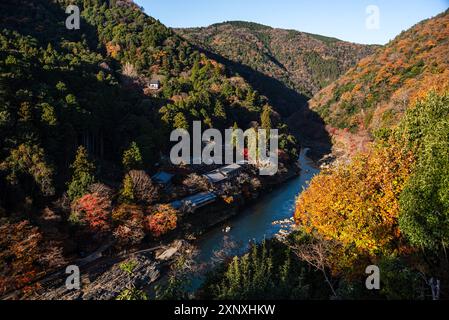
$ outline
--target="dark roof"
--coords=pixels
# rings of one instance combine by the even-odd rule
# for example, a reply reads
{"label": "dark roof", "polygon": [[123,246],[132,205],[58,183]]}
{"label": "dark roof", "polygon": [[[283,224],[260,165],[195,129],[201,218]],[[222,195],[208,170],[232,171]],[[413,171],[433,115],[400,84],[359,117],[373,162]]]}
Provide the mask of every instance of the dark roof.
{"label": "dark roof", "polygon": [[180,209],[183,205],[189,205],[194,208],[198,208],[211,202],[215,201],[217,197],[214,192],[202,192],[204,193],[199,193],[171,203],[171,206],[176,209]]}
{"label": "dark roof", "polygon": [[210,182],[215,183],[221,182],[227,179],[227,176],[226,176],[218,170],[213,170],[215,171],[212,171],[203,175],[206,179],[207,178]]}
{"label": "dark roof", "polygon": [[226,166],[219,169],[223,174],[227,176],[228,175],[231,173],[235,172],[241,169],[242,167],[238,164],[232,164],[227,166]]}
{"label": "dark roof", "polygon": [[174,176],[175,175],[162,171],[160,172],[159,172],[152,177],[153,181],[160,184],[168,184]]}

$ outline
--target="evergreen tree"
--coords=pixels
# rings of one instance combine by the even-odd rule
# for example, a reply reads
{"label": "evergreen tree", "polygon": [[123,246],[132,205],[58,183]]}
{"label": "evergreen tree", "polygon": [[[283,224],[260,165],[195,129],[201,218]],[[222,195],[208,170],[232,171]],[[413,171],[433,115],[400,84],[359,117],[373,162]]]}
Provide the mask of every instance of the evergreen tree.
{"label": "evergreen tree", "polygon": [[120,193],[120,202],[125,203],[132,203],[135,199],[134,192],[134,188],[132,178],[129,174],[126,174],[123,181],[123,185],[121,190]]}
{"label": "evergreen tree", "polygon": [[271,110],[270,106],[266,105],[263,108],[263,110],[261,116],[261,127],[266,130],[267,134],[267,136],[268,138],[270,131],[268,130],[272,129],[271,114]]}
{"label": "evergreen tree", "polygon": [[226,113],[224,109],[223,105],[218,99],[215,104],[214,113],[215,118],[226,119]]}
{"label": "evergreen tree", "polygon": [[173,127],[177,129],[183,129],[188,130],[189,128],[189,126],[186,118],[183,113],[180,112],[176,114],[176,115],[174,118],[174,122]]}
{"label": "evergreen tree", "polygon": [[73,171],[72,179],[68,187],[68,195],[71,200],[74,200],[79,198],[86,194],[90,185],[94,183],[95,179],[93,174],[95,169],[95,167],[93,163],[89,161],[87,151],[84,146],[79,146],[74,163],[70,166]]}
{"label": "evergreen tree", "polygon": [[129,149],[125,150],[123,154],[122,164],[126,171],[134,170],[137,169],[141,169],[143,166],[143,162],[141,153],[139,148],[136,142],[132,142]]}

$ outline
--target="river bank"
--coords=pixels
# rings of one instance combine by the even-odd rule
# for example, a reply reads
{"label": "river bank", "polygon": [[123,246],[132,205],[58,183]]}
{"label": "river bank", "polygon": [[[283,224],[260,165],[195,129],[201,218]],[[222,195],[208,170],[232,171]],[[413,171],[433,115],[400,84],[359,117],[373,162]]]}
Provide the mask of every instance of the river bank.
{"label": "river bank", "polygon": [[301,174],[276,188],[272,193],[260,198],[257,202],[246,208],[236,216],[222,224],[216,226],[197,239],[194,243],[198,251],[198,254],[194,261],[201,266],[202,273],[196,275],[192,280],[192,284],[191,288],[194,292],[201,285],[204,278],[204,270],[209,270],[215,265],[221,262],[224,257],[242,254],[247,251],[252,243],[259,243],[265,239],[274,238],[281,230],[285,229],[284,224],[275,222],[289,220],[293,215],[297,196],[306,188],[310,180],[319,172],[319,168],[314,161],[307,157],[308,149],[302,149],[299,159],[301,169]]}
{"label": "river bank", "polygon": [[[81,268],[81,290],[67,290],[65,286],[65,280],[67,276],[63,270],[41,280],[40,287],[31,298],[51,300],[56,299],[66,299],[70,300],[79,299],[95,300],[100,299],[111,299],[124,290],[131,288],[142,287],[144,283],[150,294],[154,294],[154,284],[163,282],[171,266],[182,256],[192,256],[194,251],[198,251],[198,245],[210,231],[220,230],[231,221],[266,199],[284,185],[299,178],[299,166],[291,166],[276,177],[264,179],[262,186],[258,193],[249,196],[236,195],[231,203],[220,201],[191,213],[182,220],[182,226],[166,237],[157,242],[148,243],[144,246],[130,251],[112,255],[108,252],[110,246],[104,246],[88,257],[73,263]],[[133,265],[132,273],[124,271],[122,266]]]}

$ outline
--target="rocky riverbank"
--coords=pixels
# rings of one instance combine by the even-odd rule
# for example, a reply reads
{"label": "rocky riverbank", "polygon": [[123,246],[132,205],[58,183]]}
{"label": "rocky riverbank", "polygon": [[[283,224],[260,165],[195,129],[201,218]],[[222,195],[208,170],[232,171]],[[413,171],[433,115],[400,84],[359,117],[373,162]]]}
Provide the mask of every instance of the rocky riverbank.
{"label": "rocky riverbank", "polygon": [[41,283],[41,287],[30,299],[47,300],[113,300],[125,290],[136,288],[148,289],[164,275],[165,271],[170,264],[181,256],[191,254],[193,248],[188,242],[181,240],[177,240],[167,245],[132,253],[125,257],[108,258],[102,259],[91,265],[80,269],[80,289],[67,289],[65,281],[68,276],[62,273],[49,278]]}

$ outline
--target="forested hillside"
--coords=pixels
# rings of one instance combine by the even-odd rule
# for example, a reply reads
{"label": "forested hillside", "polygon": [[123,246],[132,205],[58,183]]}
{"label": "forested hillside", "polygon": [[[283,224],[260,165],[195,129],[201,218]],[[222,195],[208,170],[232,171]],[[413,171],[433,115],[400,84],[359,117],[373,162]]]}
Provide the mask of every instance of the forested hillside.
{"label": "forested hillside", "polygon": [[[310,257],[311,250],[324,256],[322,268],[337,279],[334,294],[348,297],[363,296],[361,280],[366,266],[372,264],[380,267],[382,274],[380,295],[390,299],[447,299],[448,277],[447,253],[449,204],[448,200],[449,140],[449,89],[448,56],[449,11],[422,22],[404,32],[376,54],[365,59],[334,83],[317,94],[311,102],[311,106],[322,114],[333,135],[335,147],[353,156],[346,161],[340,161],[313,178],[309,188],[297,199],[295,218],[300,230],[294,243],[300,257]],[[355,138],[345,140],[349,136],[368,136],[363,145],[354,145]]]}
{"label": "forested hillside", "polygon": [[231,60],[250,67],[268,76],[279,80],[287,86],[310,98],[319,90],[336,79],[362,58],[374,52],[378,47],[348,43],[337,39],[290,30],[277,29],[254,23],[239,21],[232,21],[212,25],[205,28],[176,29],[176,32],[195,44],[201,47],[217,53]]}
{"label": "forested hillside", "polygon": [[[353,156],[324,167],[297,199],[291,227],[281,238],[252,245],[250,253],[233,259],[221,258],[222,263],[208,275],[197,296],[218,299],[362,299],[448,299],[449,285],[447,248],[449,239],[449,10],[406,31],[384,47],[359,45],[325,37],[244,22],[225,22],[205,28],[173,30],[147,14],[131,0],[2,0],[0,7],[0,296],[9,298],[148,299],[148,291],[156,298],[186,299],[186,271],[196,277],[192,259],[195,250],[188,244],[211,227],[237,214],[239,210],[298,174],[298,142],[290,133],[295,130],[317,158],[328,152],[330,133],[336,151]],[[224,169],[217,165],[173,165],[169,160],[171,130],[181,128],[191,131],[194,120],[200,120],[203,128],[279,129],[279,173],[273,177],[258,176],[258,165],[238,165]],[[82,290],[66,293],[65,279],[48,276],[72,263],[88,266]],[[372,264],[381,268],[381,291],[367,291],[365,267]],[[81,30],[66,29],[67,5],[75,4],[81,9]],[[128,252],[143,251],[149,256],[129,257]],[[285,211],[293,202],[293,196],[278,208]],[[163,286],[148,288],[158,278]],[[212,260],[227,253],[214,251]],[[143,273],[133,275],[137,264]],[[230,226],[221,231],[229,234]]]}
{"label": "forested hillside", "polygon": [[[397,125],[410,103],[424,95],[431,89],[441,92],[448,88],[449,76],[449,61],[448,57],[449,43],[449,12],[447,11],[438,16],[421,22],[410,29],[402,33],[375,54],[362,60],[339,79],[316,94],[310,102],[310,107],[322,116],[336,140],[335,148],[351,152],[362,149],[365,142],[377,137],[381,138],[387,136],[393,127]],[[358,134],[362,139],[351,138],[347,131]]]}
{"label": "forested hillside", "polygon": [[330,152],[331,143],[323,121],[316,113],[307,108],[307,102],[318,91],[336,79],[363,58],[375,52],[379,46],[369,46],[350,43],[333,38],[290,30],[277,29],[255,23],[240,21],[232,21],[212,25],[205,28],[174,29],[176,32],[210,56],[214,57],[242,76],[268,98],[271,104],[276,106],[279,113],[285,118],[289,118],[287,122],[290,129],[301,141],[303,145],[313,147],[310,156],[317,159]]}
{"label": "forested hillside", "polygon": [[359,295],[366,266],[373,264],[382,268],[382,296],[392,299],[425,299],[432,296],[431,290],[436,290],[431,278],[441,280],[441,298],[447,298],[448,279],[447,275],[448,263],[446,254],[448,237],[449,191],[448,177],[449,163],[449,96],[447,92],[439,95],[432,91],[409,107],[404,118],[392,132],[388,140],[380,141],[367,151],[356,155],[349,164],[342,164],[325,171],[313,179],[309,188],[298,198],[295,216],[296,221],[302,233],[312,237],[313,242],[294,241],[300,255],[319,248],[319,254],[325,255],[324,269],[341,280],[338,286],[345,287],[343,295]]}
{"label": "forested hillside", "polygon": [[[352,156],[322,167],[322,172],[312,179],[309,186],[297,197],[295,215],[296,229],[283,241],[271,240],[222,265],[211,274],[203,289],[205,297],[223,299],[285,298],[358,299],[401,299],[406,300],[447,299],[449,286],[447,249],[449,238],[449,109],[448,46],[449,16],[447,12],[425,21],[404,32],[374,55],[364,59],[340,78],[317,94],[311,101],[311,107],[322,115],[333,139],[335,149]],[[380,273],[379,290],[367,290],[367,266],[377,267]]]}
{"label": "forested hillside", "polygon": [[[140,243],[145,236],[156,238],[176,227],[176,211],[166,206],[153,206],[170,198],[161,199],[161,192],[148,176],[154,173],[161,156],[169,151],[169,132],[175,128],[189,129],[193,120],[200,120],[205,128],[213,127],[223,129],[235,125],[245,129],[254,125],[266,128],[280,128],[280,145],[286,152],[286,162],[297,159],[296,143],[272,106],[243,79],[228,72],[224,66],[206,57],[158,21],[148,16],[131,1],[105,1],[97,0],[71,1],[29,0],[13,1],[7,0],[0,3],[0,189],[0,225],[2,237],[0,244],[0,293],[25,285],[76,257],[81,251],[88,252],[100,244],[112,240],[121,248]],[[64,24],[68,16],[65,12],[67,4],[77,4],[81,10],[81,30],[68,30]],[[187,190],[197,190],[203,180],[190,176]],[[149,87],[157,80],[161,87]]]}

